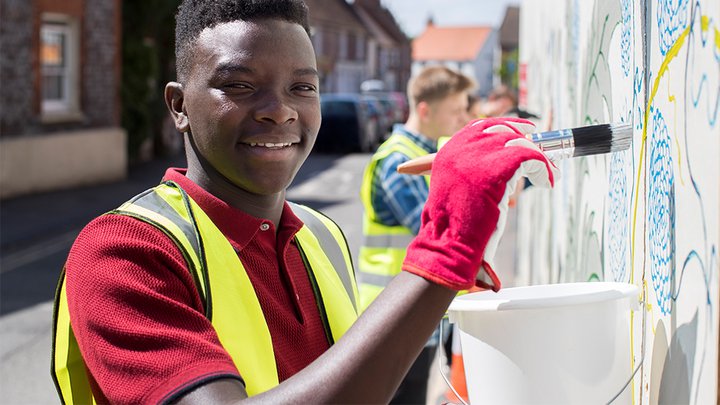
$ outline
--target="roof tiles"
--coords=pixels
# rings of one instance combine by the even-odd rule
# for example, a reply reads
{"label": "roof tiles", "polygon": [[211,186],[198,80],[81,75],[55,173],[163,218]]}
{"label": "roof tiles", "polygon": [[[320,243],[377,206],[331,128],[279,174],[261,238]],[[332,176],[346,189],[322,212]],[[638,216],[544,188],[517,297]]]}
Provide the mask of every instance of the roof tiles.
{"label": "roof tiles", "polygon": [[465,61],[475,59],[493,29],[492,27],[486,26],[460,27],[440,27],[429,24],[424,32],[412,41],[412,50],[413,60],[420,61],[426,60],[439,61]]}

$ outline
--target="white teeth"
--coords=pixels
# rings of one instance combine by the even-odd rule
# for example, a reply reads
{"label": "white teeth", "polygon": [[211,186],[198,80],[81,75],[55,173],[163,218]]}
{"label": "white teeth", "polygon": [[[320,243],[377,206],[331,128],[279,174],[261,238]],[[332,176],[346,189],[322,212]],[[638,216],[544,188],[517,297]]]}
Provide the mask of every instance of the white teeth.
{"label": "white teeth", "polygon": [[253,147],[256,146],[264,147],[268,148],[283,147],[291,146],[293,144],[291,143],[250,143],[249,145]]}

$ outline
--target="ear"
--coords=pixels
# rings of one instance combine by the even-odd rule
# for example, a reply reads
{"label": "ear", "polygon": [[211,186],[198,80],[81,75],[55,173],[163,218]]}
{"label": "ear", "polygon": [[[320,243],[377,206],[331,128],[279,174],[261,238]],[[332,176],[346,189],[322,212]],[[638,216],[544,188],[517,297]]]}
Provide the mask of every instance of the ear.
{"label": "ear", "polygon": [[430,111],[430,107],[429,103],[425,101],[420,101],[416,106],[416,110],[417,114],[421,121],[424,121],[427,116],[429,115]]}
{"label": "ear", "polygon": [[165,88],[164,95],[165,101],[175,124],[175,127],[179,132],[184,133],[188,132],[190,128],[189,121],[184,106],[184,93],[182,84],[175,82],[168,82]]}

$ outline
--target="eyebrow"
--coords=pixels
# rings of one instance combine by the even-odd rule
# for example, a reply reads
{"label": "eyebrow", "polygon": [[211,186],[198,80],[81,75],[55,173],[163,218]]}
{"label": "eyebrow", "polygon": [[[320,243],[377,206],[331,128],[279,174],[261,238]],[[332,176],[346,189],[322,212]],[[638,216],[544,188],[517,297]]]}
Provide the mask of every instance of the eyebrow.
{"label": "eyebrow", "polygon": [[235,73],[252,73],[255,71],[248,67],[241,65],[229,63],[224,63],[217,66],[215,70],[215,74],[222,74],[226,73],[230,74]]}
{"label": "eyebrow", "polygon": [[316,69],[312,68],[304,68],[300,69],[296,69],[294,72],[295,75],[300,76],[310,75],[319,77],[319,73]]}
{"label": "eyebrow", "polygon": [[[255,72],[255,70],[246,66],[232,63],[226,63],[218,65],[215,70],[216,75],[222,74],[243,73],[250,74]],[[293,73],[297,76],[303,76],[310,75],[314,76],[319,77],[319,73],[316,69],[312,68],[302,68],[296,69]]]}

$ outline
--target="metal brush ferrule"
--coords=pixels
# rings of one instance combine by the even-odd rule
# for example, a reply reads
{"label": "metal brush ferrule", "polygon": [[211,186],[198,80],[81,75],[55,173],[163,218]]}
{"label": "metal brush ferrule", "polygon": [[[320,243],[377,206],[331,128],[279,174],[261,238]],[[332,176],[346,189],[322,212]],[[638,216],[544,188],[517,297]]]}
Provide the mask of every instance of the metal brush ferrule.
{"label": "metal brush ferrule", "polygon": [[551,131],[532,134],[532,140],[539,148],[545,152],[549,152],[561,150],[574,149],[575,144],[572,130],[564,129],[565,130]]}
{"label": "metal brush ferrule", "polygon": [[562,129],[564,130],[550,131],[532,134],[531,139],[546,155],[554,163],[560,160],[573,157],[575,150],[575,143],[573,133],[571,129]]}

